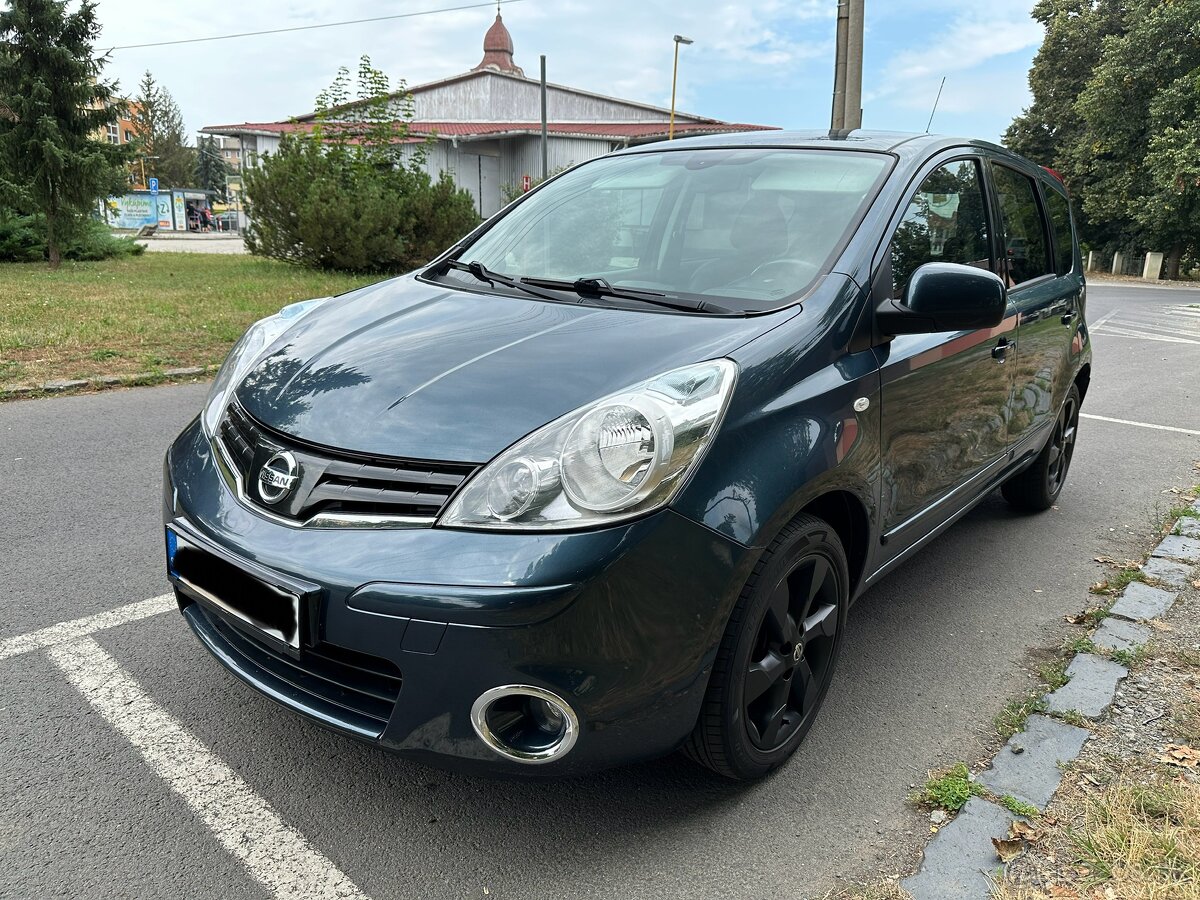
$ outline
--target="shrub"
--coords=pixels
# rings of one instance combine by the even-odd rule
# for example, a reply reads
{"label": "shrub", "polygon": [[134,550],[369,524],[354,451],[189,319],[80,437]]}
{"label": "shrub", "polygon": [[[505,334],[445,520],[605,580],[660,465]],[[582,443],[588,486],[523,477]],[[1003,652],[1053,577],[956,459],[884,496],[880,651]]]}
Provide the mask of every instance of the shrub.
{"label": "shrub", "polygon": [[[19,215],[0,211],[0,262],[39,262],[48,259],[47,238],[45,220],[39,215]],[[61,251],[63,259],[92,261],[141,254],[145,249],[132,239],[114,236],[103,222],[89,219],[80,224],[71,234],[61,239]]]}
{"label": "shrub", "polygon": [[406,272],[430,259],[480,222],[470,193],[458,188],[445,172],[436,181],[424,170],[425,148],[405,154],[412,102],[403,102],[397,111],[385,77],[364,58],[359,73],[358,100],[348,105],[349,73],[343,68],[333,86],[318,98],[318,120],[310,133],[284,136],[277,153],[263,156],[258,167],[245,171],[245,189],[251,224],[245,243],[252,253],[316,268],[358,271]]}

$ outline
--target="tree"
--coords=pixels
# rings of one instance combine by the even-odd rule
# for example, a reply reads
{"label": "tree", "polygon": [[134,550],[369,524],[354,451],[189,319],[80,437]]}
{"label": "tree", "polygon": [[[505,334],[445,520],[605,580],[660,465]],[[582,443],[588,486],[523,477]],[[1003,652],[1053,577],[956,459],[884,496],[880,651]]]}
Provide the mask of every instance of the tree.
{"label": "tree", "polygon": [[[1065,183],[1077,196],[1085,189],[1086,171],[1078,153],[1085,126],[1075,104],[1078,97],[1091,78],[1100,60],[1103,38],[1123,31],[1125,3],[1114,0],[1038,0],[1030,15],[1045,27],[1045,37],[1028,75],[1033,102],[1006,130],[1003,141],[1008,148],[1041,164],[1050,166],[1063,175]],[[1093,223],[1083,218],[1080,226],[1092,240],[1102,242],[1114,238],[1117,232],[1107,222]]]}
{"label": "tree", "polygon": [[1181,258],[1188,250],[1200,248],[1200,109],[1200,0],[1140,0],[1130,3],[1126,31],[1104,38],[1100,62],[1075,104],[1084,125],[1083,137],[1075,149],[1075,163],[1089,183],[1083,197],[1084,210],[1091,219],[1118,222],[1143,245],[1167,250],[1167,278],[1177,277]]}
{"label": "tree", "polygon": [[61,265],[63,243],[79,232],[98,199],[121,190],[126,153],[99,136],[121,111],[116,84],[100,79],[107,58],[93,55],[93,43],[99,31],[93,0],[85,0],[71,13],[65,0],[10,0],[8,8],[0,8],[0,111],[0,201],[22,215],[36,211],[44,221],[46,254],[52,269]]}
{"label": "tree", "polygon": [[317,117],[310,130],[284,136],[276,154],[263,154],[257,167],[246,168],[243,175],[251,227],[245,239],[250,252],[313,267],[366,271],[404,271],[424,263],[478,223],[473,200],[444,173],[435,182],[425,170],[426,145],[408,142],[408,124],[413,118],[412,98],[403,90],[390,94],[387,77],[362,57],[354,94],[349,70],[342,68],[332,86],[317,97]]}
{"label": "tree", "polygon": [[224,199],[226,191],[226,180],[230,172],[230,168],[222,157],[216,140],[210,136],[198,138],[196,150],[196,166],[194,176],[194,183],[201,188],[212,191]]}
{"label": "tree", "polygon": [[139,84],[139,92],[132,105],[132,117],[135,151],[142,158],[134,168],[135,175],[140,182],[144,162],[146,177],[158,177],[162,186],[181,188],[190,185],[195,177],[197,162],[197,152],[189,146],[182,114],[170,91],[157,83],[148,70]]}

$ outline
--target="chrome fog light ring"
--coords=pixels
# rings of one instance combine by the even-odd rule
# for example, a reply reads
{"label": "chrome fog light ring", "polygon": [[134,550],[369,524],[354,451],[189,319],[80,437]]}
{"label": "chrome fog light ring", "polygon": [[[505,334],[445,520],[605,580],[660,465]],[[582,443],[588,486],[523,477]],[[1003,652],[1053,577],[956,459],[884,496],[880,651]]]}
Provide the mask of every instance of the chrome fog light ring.
{"label": "chrome fog light ring", "polygon": [[[549,763],[562,758],[572,750],[578,738],[580,729],[577,715],[565,699],[551,691],[531,685],[511,684],[494,687],[481,694],[472,705],[470,716],[472,726],[479,738],[492,750],[502,757],[519,763],[533,765]],[[556,735],[537,728],[537,718],[529,706],[530,702],[540,702],[549,706],[554,714],[549,718],[555,721],[562,720]],[[536,741],[526,738],[529,729],[536,729]],[[506,727],[498,718],[501,714],[510,720]]]}

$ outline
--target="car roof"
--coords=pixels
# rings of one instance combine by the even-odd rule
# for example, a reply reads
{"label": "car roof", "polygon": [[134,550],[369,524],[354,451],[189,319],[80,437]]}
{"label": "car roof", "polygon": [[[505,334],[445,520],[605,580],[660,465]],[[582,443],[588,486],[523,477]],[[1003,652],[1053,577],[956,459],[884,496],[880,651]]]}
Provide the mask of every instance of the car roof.
{"label": "car roof", "polygon": [[631,147],[621,153],[709,148],[792,148],[854,150],[892,153],[904,159],[925,158],[944,149],[966,146],[1000,152],[1012,156],[1011,152],[995,144],[979,140],[935,134],[861,130],[843,131],[798,130],[794,131],[767,131],[699,136]]}

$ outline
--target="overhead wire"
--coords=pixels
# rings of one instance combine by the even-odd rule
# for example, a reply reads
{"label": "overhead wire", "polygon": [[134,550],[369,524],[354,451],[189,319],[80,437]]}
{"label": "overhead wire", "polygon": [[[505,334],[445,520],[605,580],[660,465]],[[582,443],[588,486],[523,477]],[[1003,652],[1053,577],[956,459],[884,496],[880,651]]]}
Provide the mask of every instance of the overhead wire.
{"label": "overhead wire", "polygon": [[218,41],[256,36],[279,34],[411,18],[436,14],[476,9],[486,7],[496,6],[498,13],[500,5],[521,2],[523,0],[487,0],[489,1],[464,5],[336,22],[325,23],[203,37],[115,46],[109,48],[107,52]]}

